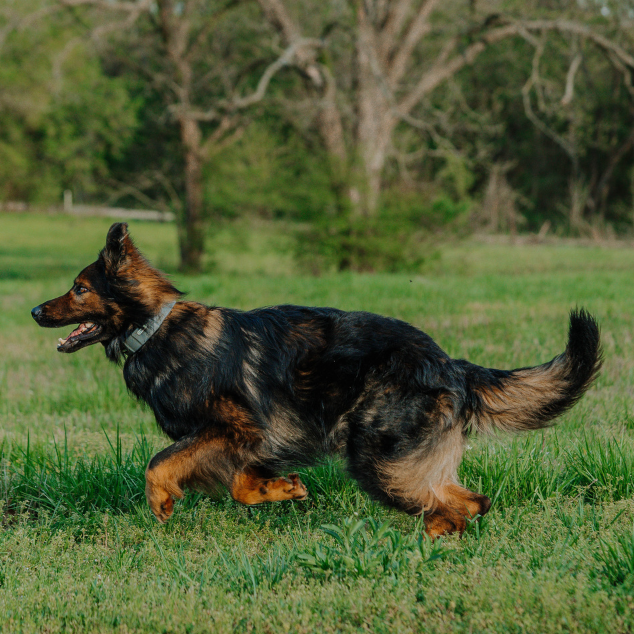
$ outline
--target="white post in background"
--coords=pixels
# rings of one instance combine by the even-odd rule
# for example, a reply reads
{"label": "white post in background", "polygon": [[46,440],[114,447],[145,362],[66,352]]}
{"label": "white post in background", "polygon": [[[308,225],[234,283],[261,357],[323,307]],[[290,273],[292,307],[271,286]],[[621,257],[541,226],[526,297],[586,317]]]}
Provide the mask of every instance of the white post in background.
{"label": "white post in background", "polygon": [[67,189],[68,190],[64,190],[63,197],[63,208],[65,212],[71,212],[73,205],[73,196],[71,190]]}

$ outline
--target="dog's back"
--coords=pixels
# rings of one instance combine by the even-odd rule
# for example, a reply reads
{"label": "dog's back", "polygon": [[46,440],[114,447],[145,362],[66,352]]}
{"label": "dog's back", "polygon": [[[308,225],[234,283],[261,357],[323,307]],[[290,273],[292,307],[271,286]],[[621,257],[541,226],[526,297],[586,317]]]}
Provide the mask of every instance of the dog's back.
{"label": "dog's back", "polygon": [[152,458],[146,473],[148,503],[159,520],[166,521],[186,486],[209,488],[217,482],[226,485],[235,499],[247,504],[306,497],[307,491],[295,473],[283,478],[278,474],[294,466],[311,464],[323,454],[341,451],[360,486],[377,499],[412,514],[423,514],[430,535],[464,530],[467,517],[485,514],[491,504],[487,497],[460,487],[456,476],[468,432],[496,428],[515,430],[542,428],[576,402],[593,381],[601,364],[598,326],[586,312],[572,312],[567,352],[542,366],[511,371],[492,370],[450,359],[426,334],[404,322],[364,312],[344,312],[336,309],[281,306],[244,312],[181,301],[181,293],[139,253],[128,234],[126,224],[113,224],[98,260],[80,273],[69,293],[32,309],[38,324],[51,327],[81,323],[57,348],[68,353],[101,341],[111,361],[124,361],[124,376],[131,393],[151,406],[160,427],[176,442]]}

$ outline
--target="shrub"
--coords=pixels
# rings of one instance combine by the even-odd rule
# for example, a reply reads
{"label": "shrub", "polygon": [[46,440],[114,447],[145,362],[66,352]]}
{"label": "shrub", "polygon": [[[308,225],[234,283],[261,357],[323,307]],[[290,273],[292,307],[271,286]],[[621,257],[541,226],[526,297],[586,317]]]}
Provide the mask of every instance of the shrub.
{"label": "shrub", "polygon": [[353,270],[363,272],[385,271],[390,272],[417,272],[429,261],[438,257],[438,235],[445,237],[465,230],[469,206],[467,202],[455,203],[449,197],[441,196],[428,203],[418,195],[388,192],[384,203],[376,217],[356,217],[349,211],[340,211],[335,214],[324,214],[317,220],[297,230],[296,256],[301,265],[316,274],[326,270]]}

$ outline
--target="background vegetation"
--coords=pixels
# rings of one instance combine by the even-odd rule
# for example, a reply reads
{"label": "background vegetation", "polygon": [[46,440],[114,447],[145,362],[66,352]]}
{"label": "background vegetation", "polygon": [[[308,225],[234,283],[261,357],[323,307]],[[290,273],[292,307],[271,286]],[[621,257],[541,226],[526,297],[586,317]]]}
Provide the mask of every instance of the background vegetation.
{"label": "background vegetation", "polygon": [[628,0],[334,0],[326,2],[269,0],[135,0],[129,3],[94,0],[0,0],[0,199],[48,205],[60,203],[63,190],[72,190],[76,202],[171,209],[178,215],[181,268],[196,270],[203,266],[205,226],[237,218],[284,219],[309,270],[417,270],[442,232],[463,234],[475,228],[496,232],[547,231],[586,236],[631,235],[634,220],[633,47],[634,5]]}
{"label": "background vegetation", "polygon": [[293,245],[267,224],[254,231],[239,223],[210,232],[206,239],[217,260],[215,273],[186,277],[176,272],[179,260],[173,225],[131,222],[131,231],[143,252],[173,275],[176,283],[194,300],[243,308],[285,302],[368,310],[405,319],[429,332],[449,354],[487,366],[506,368],[542,363],[563,350],[570,307],[585,306],[600,319],[607,363],[596,385],[552,431],[517,437],[472,438],[460,472],[465,484],[494,498],[493,509],[460,540],[454,537],[430,545],[416,520],[374,504],[347,479],[340,464],[330,462],[301,474],[311,493],[306,501],[243,507],[224,494],[216,500],[190,493],[165,527],[154,522],[143,498],[143,471],[150,454],[168,443],[156,430],[151,414],[127,395],[120,370],[107,362],[99,346],[64,356],[54,350],[58,332],[37,328],[29,314],[30,307],[67,289],[76,272],[96,256],[109,225],[107,219],[3,215],[0,254],[0,631],[5,632],[382,632],[630,632],[634,627],[634,425],[631,388],[634,374],[631,277],[634,251],[570,246],[496,246],[470,242],[446,248],[417,275],[340,273],[314,277],[301,274],[292,256]]}

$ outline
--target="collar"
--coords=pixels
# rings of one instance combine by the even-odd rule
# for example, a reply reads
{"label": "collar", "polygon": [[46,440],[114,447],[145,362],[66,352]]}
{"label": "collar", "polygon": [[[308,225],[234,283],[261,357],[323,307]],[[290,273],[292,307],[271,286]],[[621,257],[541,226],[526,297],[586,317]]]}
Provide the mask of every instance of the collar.
{"label": "collar", "polygon": [[139,350],[152,336],[160,327],[176,303],[176,300],[164,305],[158,314],[149,319],[144,325],[136,329],[124,336],[123,343],[127,350],[132,354]]}

